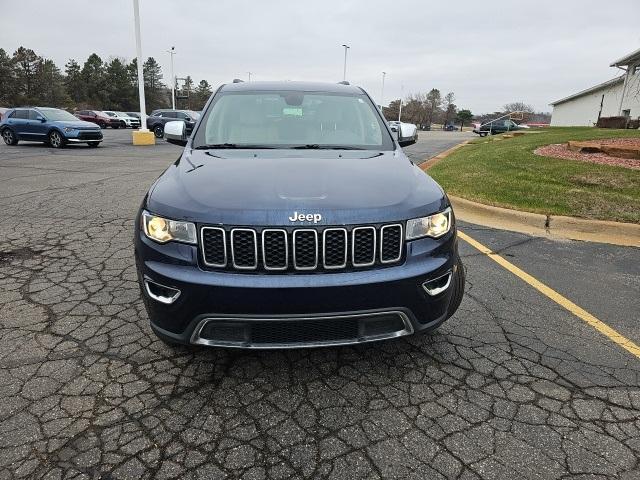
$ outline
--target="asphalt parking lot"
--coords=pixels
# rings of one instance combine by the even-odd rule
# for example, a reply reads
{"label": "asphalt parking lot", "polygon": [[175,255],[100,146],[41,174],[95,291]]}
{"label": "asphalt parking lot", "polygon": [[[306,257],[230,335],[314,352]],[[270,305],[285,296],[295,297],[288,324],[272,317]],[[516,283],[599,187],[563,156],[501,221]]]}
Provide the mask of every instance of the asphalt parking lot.
{"label": "asphalt parking lot", "polygon": [[[40,144],[0,145],[0,340],[0,479],[21,478],[137,479],[142,478],[361,478],[470,479],[640,478],[640,359],[463,241],[459,242],[467,273],[467,293],[458,313],[432,335],[354,347],[262,352],[209,349],[169,349],[151,334],[137,285],[132,253],[133,217],[148,186],[180,153],[181,148],[160,142],[154,147],[130,147],[130,131],[105,131],[105,143],[97,150],[78,146],[56,151]],[[461,230],[568,298],[635,343],[640,343],[640,249],[567,241],[553,241],[461,223]],[[444,151],[443,140],[467,135],[453,132],[425,132],[410,150],[416,157]]]}

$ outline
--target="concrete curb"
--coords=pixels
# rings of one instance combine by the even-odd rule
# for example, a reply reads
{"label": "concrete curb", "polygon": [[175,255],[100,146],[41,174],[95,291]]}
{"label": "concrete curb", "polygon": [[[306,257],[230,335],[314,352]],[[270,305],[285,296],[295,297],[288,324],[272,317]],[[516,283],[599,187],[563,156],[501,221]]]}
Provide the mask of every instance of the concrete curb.
{"label": "concrete curb", "polygon": [[[540,214],[515,210],[478,203],[459,197],[449,195],[456,217],[461,220],[471,223],[489,227],[546,237],[596,242],[618,245],[640,247],[640,225],[616,222],[584,219],[572,217]],[[441,160],[470,142],[465,141],[435,156],[419,165],[422,170],[426,171]]]}
{"label": "concrete curb", "polygon": [[582,219],[573,217],[539,214],[514,210],[477,203],[462,198],[449,195],[456,217],[467,222],[494,228],[547,237],[596,242],[618,245],[640,247],[640,225],[607,221]]}
{"label": "concrete curb", "polygon": [[448,149],[429,159],[418,165],[423,171],[427,170],[437,163],[451,154],[451,153],[469,143],[471,140],[466,140]]}

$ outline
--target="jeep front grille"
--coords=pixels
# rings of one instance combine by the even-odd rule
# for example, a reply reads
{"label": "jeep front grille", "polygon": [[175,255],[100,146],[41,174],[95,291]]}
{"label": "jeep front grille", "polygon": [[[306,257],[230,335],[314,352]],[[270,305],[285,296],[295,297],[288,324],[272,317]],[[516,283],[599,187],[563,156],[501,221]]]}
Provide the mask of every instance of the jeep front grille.
{"label": "jeep front grille", "polygon": [[404,248],[403,228],[401,224],[314,228],[290,228],[202,227],[200,236],[202,261],[205,268],[229,270],[279,272],[289,271],[294,272],[328,271],[358,269],[395,264],[402,260]]}

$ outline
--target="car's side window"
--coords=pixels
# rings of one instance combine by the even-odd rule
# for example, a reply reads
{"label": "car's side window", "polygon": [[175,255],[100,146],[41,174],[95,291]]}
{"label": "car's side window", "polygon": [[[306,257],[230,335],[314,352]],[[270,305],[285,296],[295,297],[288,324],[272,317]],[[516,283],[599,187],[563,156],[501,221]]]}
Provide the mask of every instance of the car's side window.
{"label": "car's side window", "polygon": [[24,109],[20,109],[15,111],[11,118],[20,119],[28,119],[28,111]]}
{"label": "car's side window", "polygon": [[163,116],[163,117],[168,118],[177,118],[177,113],[175,112],[165,112]]}
{"label": "car's side window", "polygon": [[37,120],[43,116],[38,112],[35,110],[29,110],[28,113],[28,119],[31,120]]}

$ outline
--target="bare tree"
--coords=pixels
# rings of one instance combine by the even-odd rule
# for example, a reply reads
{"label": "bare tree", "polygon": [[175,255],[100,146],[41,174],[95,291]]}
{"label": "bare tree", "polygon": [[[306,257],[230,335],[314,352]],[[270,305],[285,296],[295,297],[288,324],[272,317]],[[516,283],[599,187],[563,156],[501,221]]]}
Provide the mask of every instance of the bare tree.
{"label": "bare tree", "polygon": [[444,96],[442,104],[442,108],[444,112],[444,119],[443,124],[446,125],[454,118],[457,108],[453,102],[455,101],[455,96],[453,92],[449,92]]}

